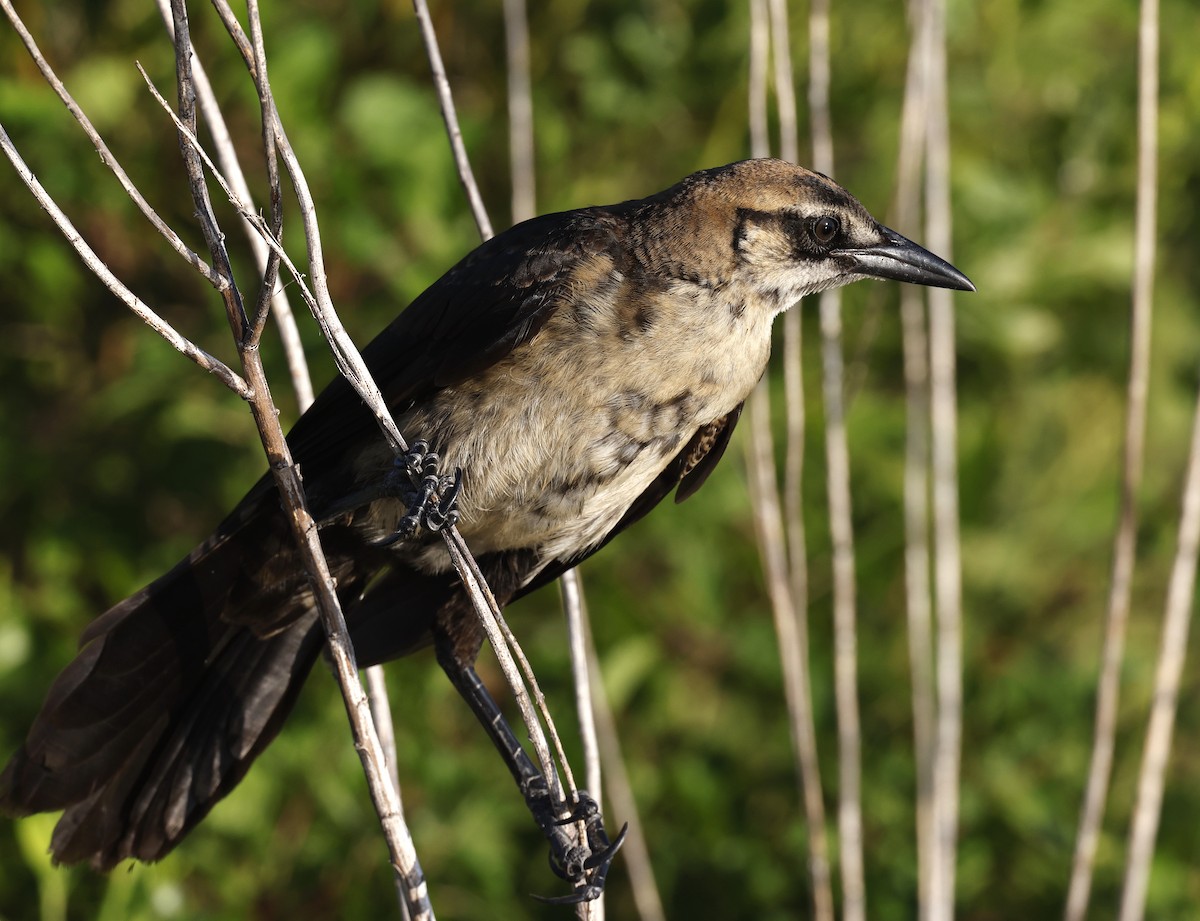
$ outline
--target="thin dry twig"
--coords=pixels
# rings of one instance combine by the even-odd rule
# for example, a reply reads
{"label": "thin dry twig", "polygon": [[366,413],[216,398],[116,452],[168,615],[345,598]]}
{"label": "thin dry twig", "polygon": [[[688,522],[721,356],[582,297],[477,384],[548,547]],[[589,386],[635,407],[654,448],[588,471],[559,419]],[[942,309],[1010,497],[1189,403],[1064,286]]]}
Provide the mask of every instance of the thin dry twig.
{"label": "thin dry twig", "polygon": [[780,157],[788,162],[799,163],[799,151],[797,105],[793,83],[794,75],[790,51],[790,33],[786,0],[769,0],[769,15],[774,72],[774,82],[779,123],[779,141]]}
{"label": "thin dry twig", "polygon": [[[529,679],[538,705],[549,722],[549,730],[561,757],[562,747],[545,705],[545,700],[532,675],[532,670],[516,642],[477,566],[456,528],[447,528],[441,531],[456,570],[463,578],[464,585],[476,608],[507,680],[512,687],[530,733],[532,742],[553,796],[568,808],[568,804],[543,731],[522,679],[522,669]],[[190,129],[181,124],[157,91],[150,88],[175,120],[181,135],[197,152],[198,156],[210,169],[239,212],[263,232],[268,245],[292,272],[299,289],[315,315],[320,314],[322,329],[342,329],[335,315],[332,319],[318,303],[319,293],[308,289],[303,278],[279,245],[266,231],[262,220],[252,213],[246,203],[238,201],[227,183],[201,148]],[[386,419],[385,434],[390,430],[403,447],[404,442],[381,401],[373,410]],[[353,351],[342,352],[351,375],[355,361],[361,364],[361,357],[346,336],[346,342]],[[360,391],[360,396],[371,406],[371,394]],[[378,396],[378,389],[368,373],[367,381]],[[564,771],[570,776],[570,769],[563,758]],[[514,659],[510,649],[515,650],[520,666]]]}
{"label": "thin dry twig", "polygon": [[[286,288],[276,283],[279,254],[270,250],[260,227],[238,212],[263,283],[263,297],[269,296],[271,311],[275,316],[300,414],[312,406],[313,399],[312,378]],[[217,153],[217,161],[232,190],[233,197],[252,207],[253,200],[245,173],[214,91],[198,55],[193,55],[192,74],[200,107]],[[366,668],[367,698],[401,811],[403,818],[403,802],[397,768],[395,727],[392,718],[383,666]],[[264,130],[263,137],[271,198],[271,217],[270,239],[277,240],[282,237],[282,197],[273,135]],[[266,54],[257,11],[250,21],[257,73],[264,77],[256,85],[270,85],[266,72]],[[169,0],[158,0],[158,8],[170,37],[174,42],[174,28]],[[259,102],[263,112],[263,126],[270,124],[271,95],[259,91]],[[396,883],[402,916],[409,917],[404,882],[397,874]]]}
{"label": "thin dry twig", "polygon": [[[522,711],[551,794],[564,803],[575,800],[578,789],[559,734],[534,671],[500,609],[493,603],[489,612],[479,611],[492,645]],[[533,171],[532,110],[529,81],[528,36],[523,0],[507,0],[505,12],[509,59],[509,96],[514,142],[513,182],[515,219],[519,208],[533,212]],[[476,183],[457,120],[456,110],[431,20],[424,0],[413,0],[461,184],[467,192],[468,201],[482,241],[492,237],[492,227]],[[575,683],[579,717],[586,750],[590,740],[594,747],[594,736],[587,731],[593,718],[590,700],[590,689],[577,670]],[[580,918],[604,921],[603,893],[599,898],[575,906]],[[564,574],[563,596],[581,602],[579,585],[574,571]],[[569,607],[567,612],[573,650],[580,640],[577,633],[583,610],[580,602],[574,618]],[[599,758],[589,757],[589,774],[595,772],[594,801],[600,806]],[[546,728],[534,717],[531,723],[530,692]],[[549,756],[545,735],[554,746],[559,766]],[[493,621],[503,639],[498,643],[489,621]],[[513,657],[519,664],[523,682],[512,665]],[[582,841],[586,830],[581,821],[578,832]],[[563,789],[571,791],[569,801]]]}
{"label": "thin dry twig", "polygon": [[[902,285],[900,290],[907,421],[904,484],[906,606],[912,690],[913,727],[916,777],[916,832],[918,863],[918,918],[924,921],[929,917],[932,887],[933,785],[935,705],[933,677],[932,603],[929,574],[929,360],[923,290],[916,286]],[[913,0],[910,6],[911,36],[901,123],[896,182],[895,221],[902,234],[916,237],[920,223],[921,171],[926,138],[925,47],[924,10],[927,0]]]}
{"label": "thin dry twig", "polygon": [[525,0],[504,0],[509,128],[510,168],[512,191],[512,220],[514,224],[534,217],[536,212],[535,172],[534,163],[535,155],[528,20]]}
{"label": "thin dry twig", "polygon": [[756,158],[769,156],[770,146],[768,127],[768,91],[770,28],[767,0],[749,0],[750,25],[749,30],[748,111],[748,120],[751,156]]}
{"label": "thin dry twig", "polygon": [[95,147],[103,164],[110,169],[128,196],[152,225],[185,260],[196,271],[220,291],[225,282],[197,253],[189,248],[174,231],[152,208],[120,164],[94,126],[46,60],[33,37],[8,0],[0,0],[0,5],[46,82],[55,92]]}
{"label": "thin dry twig", "polygon": [[1198,395],[1191,442],[1176,553],[1169,583],[1159,657],[1130,833],[1124,883],[1118,921],[1141,921],[1144,915],[1151,865],[1160,818],[1164,788],[1192,613],[1200,536],[1200,399]]}
{"label": "thin dry twig", "polygon": [[[583,595],[582,582],[578,569],[572,568],[559,577],[562,602],[566,619],[577,716],[579,722],[585,765],[585,788],[590,791],[598,808],[603,812],[601,752],[596,731],[595,714],[586,638],[588,616]],[[576,906],[576,913],[587,921],[606,921],[605,899],[601,898]]]}
{"label": "thin dry twig", "polygon": [[[199,105],[217,153],[217,162],[240,200],[250,203],[253,199],[224,117],[203,65],[197,56],[193,62],[193,74]],[[299,408],[302,413],[312,403],[314,396],[312,383],[297,323],[284,287],[277,285],[272,292],[271,306],[277,322]],[[269,251],[259,232],[243,217],[242,225],[261,277],[266,278]],[[173,34],[169,0],[157,0],[159,10],[172,42]]]}
{"label": "thin dry twig", "polygon": [[[784,372],[788,422],[787,461],[785,484],[786,529],[781,516],[770,419],[769,394],[765,380],[756,390],[750,401],[751,438],[747,456],[756,531],[778,639],[792,745],[798,768],[799,793],[805,811],[809,869],[813,890],[814,916],[818,921],[833,921],[833,908],[824,805],[811,703],[806,611],[807,599],[807,567],[801,497],[804,420],[800,346],[800,306],[785,314]],[[786,8],[775,0],[751,3],[751,28],[749,113],[752,156],[768,155],[767,110],[768,47],[773,44],[783,147],[795,158],[798,144]]]}
{"label": "thin dry twig", "polygon": [[570,569],[560,577],[560,587],[564,611],[568,624],[569,647],[573,678],[576,690],[576,701],[585,761],[585,774],[586,788],[593,793],[593,798],[598,806],[602,808],[602,767],[596,733],[594,709],[591,702],[589,666],[586,654],[585,627],[587,612],[582,589],[582,582],[578,569]]}
{"label": "thin dry twig", "polygon": [[21,157],[2,124],[0,124],[0,146],[35,199],[51,218],[69,244],[75,249],[88,269],[120,300],[148,326],[162,337],[174,348],[207,372],[213,374],[242,399],[249,400],[252,396],[250,385],[232,369],[181,335],[139,298],[113,274],[82,237]]}
{"label": "thin dry twig", "polygon": [[[263,283],[264,296],[269,294],[271,310],[275,316],[299,410],[302,414],[314,401],[314,389],[297,323],[284,286],[276,283],[279,255],[269,249],[259,228],[239,212],[239,216]],[[215,148],[221,172],[227,178],[236,199],[252,207],[253,198],[225,119],[199,56],[193,56],[193,75],[199,104]],[[394,729],[382,666],[376,665],[366,669],[368,699],[398,798],[400,794]],[[264,131],[263,139],[267,154],[269,188],[273,191],[271,239],[279,240],[282,233],[282,202],[272,133]],[[256,72],[265,78],[258,83],[270,86],[266,74],[265,48],[260,32],[255,35]],[[158,0],[158,7],[169,37],[175,40],[169,0]],[[263,125],[271,124],[273,119],[265,115],[271,96],[260,93],[260,103],[264,110]],[[401,897],[401,911],[408,917],[401,881],[397,879]],[[250,21],[253,28],[260,21],[257,15]]]}
{"label": "thin dry twig", "polygon": [[[231,282],[224,296],[227,313],[247,377],[255,392],[250,405],[306,569],[329,642],[329,650],[342,691],[375,806],[384,829],[395,872],[404,880],[409,912],[414,919],[433,918],[414,845],[400,814],[399,802],[383,766],[385,761],[356,669],[353,652],[332,579],[320,546],[316,525],[307,509],[304,493],[273,403],[263,369],[258,342],[261,325],[250,326],[232,277],[228,255],[209,200],[202,164],[194,139],[196,119],[189,24],[182,0],[172,0],[180,118],[191,136],[180,133],[180,147],[202,230],[216,264]],[[261,94],[267,93],[265,71],[255,73]],[[251,20],[257,19],[257,8],[250,5]]]}
{"label": "thin dry twig", "polygon": [[468,198],[482,238],[486,240],[494,235],[470,166],[458,121],[456,111],[426,0],[412,0],[425,49],[430,62],[434,83],[460,179]]}
{"label": "thin dry twig", "polygon": [[606,785],[613,806],[612,813],[627,818],[628,829],[622,850],[636,908],[642,921],[665,921],[665,914],[655,877],[644,830],[623,755],[615,720],[603,682],[602,673],[585,607],[581,622],[593,712]]}
{"label": "thin dry twig", "polygon": [[[962,615],[961,560],[958,527],[958,488],[956,444],[955,324],[951,292],[936,288],[929,291],[932,495],[934,534],[934,588],[937,616],[936,665],[937,714],[933,804],[934,828],[930,917],[938,921],[950,921],[954,914],[960,759],[962,728]],[[928,103],[926,181],[927,237],[931,248],[948,259],[953,255],[949,179],[949,143],[944,0],[930,0],[926,20],[926,90]]]}
{"label": "thin dry twig", "polygon": [[1142,477],[1149,380],[1155,250],[1157,151],[1158,41],[1157,0],[1142,0],[1140,14],[1138,87],[1138,153],[1134,267],[1131,318],[1131,347],[1121,479],[1120,511],[1114,543],[1100,675],[1098,679],[1093,748],[1078,832],[1065,914],[1066,921],[1083,921],[1087,912],[1094,862],[1104,814],[1114,752],[1120,689],[1120,672],[1123,659],[1136,546],[1137,494]]}
{"label": "thin dry twig", "polygon": [[[866,912],[861,797],[861,748],[857,688],[856,588],[848,443],[845,426],[845,402],[840,291],[831,290],[820,296],[820,317],[822,336],[823,392],[826,416],[826,447],[830,525],[833,550],[835,699],[838,722],[839,771],[839,802],[838,817],[844,918],[848,921],[864,921]],[[808,95],[811,115],[815,169],[832,176],[834,170],[830,96],[829,0],[817,0],[810,6],[810,74]]]}

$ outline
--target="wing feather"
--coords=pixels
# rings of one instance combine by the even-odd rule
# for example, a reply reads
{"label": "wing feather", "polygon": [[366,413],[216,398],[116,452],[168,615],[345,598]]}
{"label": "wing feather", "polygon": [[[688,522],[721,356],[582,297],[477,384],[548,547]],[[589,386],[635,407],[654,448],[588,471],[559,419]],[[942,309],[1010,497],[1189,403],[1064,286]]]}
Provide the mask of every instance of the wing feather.
{"label": "wing feather", "polygon": [[[521,223],[479,246],[426,290],[363,350],[364,358],[392,411],[398,414],[430,392],[457,383],[492,366],[537,335],[554,311],[571,298],[570,279],[576,267],[602,253],[621,262],[619,206],[546,215]],[[344,377],[336,378],[295,425],[287,439],[309,482],[336,471],[359,445],[378,436],[376,422]]]}

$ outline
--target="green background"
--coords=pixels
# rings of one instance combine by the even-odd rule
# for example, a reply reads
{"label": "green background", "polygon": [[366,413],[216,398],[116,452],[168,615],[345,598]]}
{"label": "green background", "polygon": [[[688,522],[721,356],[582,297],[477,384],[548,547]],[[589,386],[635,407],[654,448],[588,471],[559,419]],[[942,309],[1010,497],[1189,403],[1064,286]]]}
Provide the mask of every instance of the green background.
{"label": "green background", "polygon": [[[1123,429],[1134,193],[1137,5],[1127,0],[954,0],[948,22],[955,259],[980,290],[957,299],[966,694],[957,904],[962,919],[1047,918],[1061,914],[1087,762]],[[0,754],[14,749],[88,619],[167,568],[208,531],[262,471],[260,447],[245,406],[154,337],[85,272],[7,166],[0,169]],[[795,919],[810,911],[806,854],[771,617],[756,559],[739,432],[728,459],[695,501],[658,511],[583,568],[598,644],[669,917]],[[276,98],[319,203],[333,299],[360,343],[477,241],[449,155],[411,8],[402,1],[330,4],[304,0],[263,10]],[[0,822],[0,915],[7,919],[374,918],[396,915],[385,853],[332,679],[319,670],[287,728],[233,795],[165,862],[100,875],[51,869],[45,856],[52,818]],[[694,170],[747,156],[747,16],[744,3],[531,3],[539,211],[642,197]],[[866,875],[870,918],[912,918],[916,897],[911,726],[902,554],[903,376],[895,286],[859,284],[845,294],[858,583]],[[1200,181],[1199,7],[1187,0],[1163,0],[1159,253],[1146,477],[1113,794],[1099,850],[1094,916],[1115,912],[1197,381]],[[428,654],[390,667],[406,808],[439,919],[569,917],[527,896],[557,893],[541,841],[497,756]],[[0,27],[0,121],[106,263],[180,330],[228,361],[234,360],[218,301],[135,213],[8,30]],[[21,5],[44,49],[153,205],[199,249],[171,126],[141,85],[134,60],[171,96],[173,64],[156,14],[144,0]],[[839,180],[885,220],[892,195],[908,32],[902,3],[866,0],[833,9],[833,116]],[[508,156],[500,5],[470,0],[433,11],[468,145],[496,226],[508,224]],[[1149,898],[1149,918],[1194,918],[1200,895],[1200,716],[1195,669],[1186,672]],[[815,311],[804,305],[809,432],[805,492],[812,594],[813,694],[830,817],[837,776],[830,656],[830,569]],[[512,608],[511,618],[565,727],[572,693],[556,593],[547,590]],[[196,40],[246,157],[257,140],[255,97],[207,5],[194,4]],[[276,339],[265,353],[286,418],[295,418]],[[792,7],[796,73],[807,73],[806,6]],[[610,918],[634,913],[624,870],[610,877]],[[319,337],[304,316],[304,336],[317,357]],[[313,376],[327,381],[333,364],[319,356]],[[483,659],[484,678],[502,687],[491,657]],[[285,233],[292,248],[302,237],[294,217]]]}

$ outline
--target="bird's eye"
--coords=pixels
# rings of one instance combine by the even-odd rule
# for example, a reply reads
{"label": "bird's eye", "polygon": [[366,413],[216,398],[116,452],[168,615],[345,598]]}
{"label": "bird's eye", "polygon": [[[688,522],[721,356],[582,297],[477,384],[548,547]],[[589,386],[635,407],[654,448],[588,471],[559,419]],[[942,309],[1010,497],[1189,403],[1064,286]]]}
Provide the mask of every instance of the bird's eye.
{"label": "bird's eye", "polygon": [[823,215],[814,220],[812,226],[812,235],[817,242],[822,245],[827,245],[837,236],[841,229],[840,221],[836,217],[829,215]]}

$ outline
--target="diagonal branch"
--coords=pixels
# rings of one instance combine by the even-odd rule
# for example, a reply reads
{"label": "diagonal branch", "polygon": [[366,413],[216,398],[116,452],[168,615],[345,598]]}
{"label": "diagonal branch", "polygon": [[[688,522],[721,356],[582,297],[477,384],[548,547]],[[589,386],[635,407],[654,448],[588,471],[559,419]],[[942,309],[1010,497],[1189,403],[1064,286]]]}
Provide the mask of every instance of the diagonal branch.
{"label": "diagonal branch", "polygon": [[249,400],[253,394],[247,381],[218,359],[203,350],[181,335],[138,297],[112,273],[82,237],[23,160],[4,128],[0,123],[0,146],[30,191],[86,265],[114,295],[129,307],[144,323],[161,336],[174,348],[206,371],[214,375],[242,399]]}

